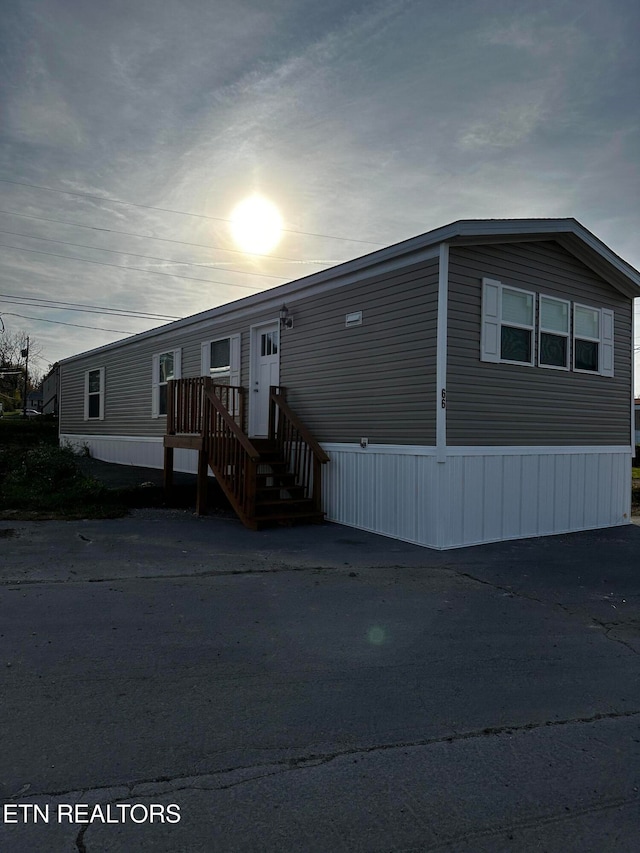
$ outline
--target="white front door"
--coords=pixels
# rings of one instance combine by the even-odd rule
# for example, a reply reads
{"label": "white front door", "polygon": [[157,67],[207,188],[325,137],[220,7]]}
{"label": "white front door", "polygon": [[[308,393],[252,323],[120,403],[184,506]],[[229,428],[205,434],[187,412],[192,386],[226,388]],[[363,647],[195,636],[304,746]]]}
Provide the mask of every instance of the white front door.
{"label": "white front door", "polygon": [[250,402],[250,435],[259,437],[268,435],[269,400],[270,386],[277,386],[279,382],[279,351],[280,347],[279,334],[279,322],[253,328],[251,341],[252,359]]}

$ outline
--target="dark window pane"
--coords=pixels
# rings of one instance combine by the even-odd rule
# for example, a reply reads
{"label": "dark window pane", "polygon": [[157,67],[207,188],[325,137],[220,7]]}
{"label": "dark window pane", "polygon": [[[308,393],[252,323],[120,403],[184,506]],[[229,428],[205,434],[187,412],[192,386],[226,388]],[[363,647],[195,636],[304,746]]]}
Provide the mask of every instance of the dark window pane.
{"label": "dark window pane", "polygon": [[89,418],[100,418],[100,394],[90,394],[88,400],[88,414]]}
{"label": "dark window pane", "polygon": [[552,366],[567,367],[567,338],[543,332],[540,338],[540,364]]}
{"label": "dark window pane", "polygon": [[212,373],[228,372],[230,369],[230,339],[216,341],[211,343],[210,368]]}
{"label": "dark window pane", "polygon": [[95,393],[100,391],[100,370],[89,371],[89,393]]}
{"label": "dark window pane", "polygon": [[279,332],[275,330],[272,334],[273,346],[273,354],[277,354],[278,352],[279,336]]}
{"label": "dark window pane", "polygon": [[530,330],[514,328],[506,326],[501,326],[501,359],[511,361],[527,363],[531,363],[531,344],[532,334]]}
{"label": "dark window pane", "polygon": [[167,388],[166,384],[159,386],[159,414],[164,416],[167,412]]}
{"label": "dark window pane", "polygon": [[598,343],[595,342],[576,339],[575,344],[575,369],[598,372]]}
{"label": "dark window pane", "polygon": [[170,379],[174,378],[174,356],[173,352],[160,355],[159,360],[159,382],[165,382]]}

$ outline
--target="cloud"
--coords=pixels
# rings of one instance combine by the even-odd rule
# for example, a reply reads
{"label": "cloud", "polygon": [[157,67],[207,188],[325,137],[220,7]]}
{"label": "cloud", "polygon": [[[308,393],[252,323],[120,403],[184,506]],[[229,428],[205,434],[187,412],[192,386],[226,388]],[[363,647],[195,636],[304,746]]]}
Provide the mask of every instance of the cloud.
{"label": "cloud", "polygon": [[463,149],[471,150],[486,148],[509,148],[520,144],[531,137],[548,115],[545,95],[541,94],[527,102],[523,103],[517,97],[511,106],[495,108],[490,116],[469,126],[460,136],[457,144]]}
{"label": "cloud", "polygon": [[83,144],[86,138],[81,119],[65,97],[63,87],[48,70],[43,55],[36,45],[32,44],[28,54],[20,57],[20,72],[13,78],[13,84],[8,91],[14,95],[7,97],[4,134],[21,143],[51,148],[74,149]]}

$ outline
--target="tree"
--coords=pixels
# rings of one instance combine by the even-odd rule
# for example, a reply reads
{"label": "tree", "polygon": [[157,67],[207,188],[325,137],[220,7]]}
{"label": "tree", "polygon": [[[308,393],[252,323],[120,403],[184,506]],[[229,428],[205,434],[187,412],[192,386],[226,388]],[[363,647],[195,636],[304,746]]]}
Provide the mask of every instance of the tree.
{"label": "tree", "polygon": [[40,358],[42,348],[37,341],[29,336],[24,331],[12,332],[0,330],[0,399],[3,403],[5,410],[11,410],[24,404],[26,358],[22,354],[26,347],[29,337],[29,374],[27,378],[27,393],[35,388],[34,379],[41,374],[37,369],[32,371],[32,360]]}

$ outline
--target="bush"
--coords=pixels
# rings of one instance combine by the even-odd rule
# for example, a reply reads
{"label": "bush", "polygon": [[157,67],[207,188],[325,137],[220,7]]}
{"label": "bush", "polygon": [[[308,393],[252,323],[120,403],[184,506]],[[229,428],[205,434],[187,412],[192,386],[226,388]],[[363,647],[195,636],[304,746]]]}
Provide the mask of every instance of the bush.
{"label": "bush", "polygon": [[0,447],[7,447],[12,444],[21,447],[37,445],[43,442],[52,445],[58,445],[58,427],[57,420],[51,416],[42,416],[38,418],[24,418],[20,415],[19,417],[5,417],[0,420]]}
{"label": "bush", "polygon": [[83,474],[79,468],[76,453],[69,447],[58,447],[43,443],[32,447],[26,447],[18,451],[14,448],[7,448],[0,455],[0,508],[4,510],[27,510],[31,512],[46,512],[64,516],[77,517],[115,515],[122,513],[106,487],[93,478]]}

